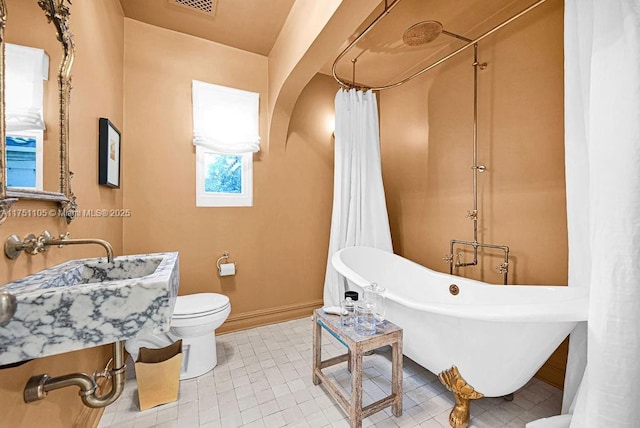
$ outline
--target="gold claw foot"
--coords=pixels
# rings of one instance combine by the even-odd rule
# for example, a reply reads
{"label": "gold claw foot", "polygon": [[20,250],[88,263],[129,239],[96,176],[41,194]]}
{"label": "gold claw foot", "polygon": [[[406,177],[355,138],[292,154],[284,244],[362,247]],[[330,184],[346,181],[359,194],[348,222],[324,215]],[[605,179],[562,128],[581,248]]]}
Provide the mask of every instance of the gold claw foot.
{"label": "gold claw foot", "polygon": [[483,394],[478,392],[463,379],[456,366],[452,366],[451,368],[443,371],[438,375],[440,381],[449,391],[453,392],[456,403],[449,417],[449,422],[452,428],[467,428],[470,416],[470,400],[482,398]]}

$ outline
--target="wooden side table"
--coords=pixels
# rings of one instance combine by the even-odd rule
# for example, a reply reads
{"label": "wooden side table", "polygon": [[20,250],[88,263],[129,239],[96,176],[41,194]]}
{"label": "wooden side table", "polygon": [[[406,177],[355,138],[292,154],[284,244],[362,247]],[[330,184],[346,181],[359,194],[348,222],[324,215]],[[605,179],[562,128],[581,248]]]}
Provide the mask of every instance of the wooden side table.
{"label": "wooden side table", "polygon": [[[356,333],[353,327],[343,327],[339,316],[326,314],[322,309],[314,310],[313,348],[313,383],[317,385],[323,382],[327,390],[349,416],[351,428],[361,428],[363,419],[391,405],[393,416],[401,416],[402,412],[402,329],[394,324],[386,321],[379,328],[375,335],[366,336]],[[390,395],[362,408],[362,399],[363,353],[387,345],[392,345],[392,390]],[[322,371],[322,369],[347,361],[351,374],[352,379],[351,401],[340,390]],[[348,353],[322,361],[321,359],[321,328],[325,328],[330,334],[347,347]]]}

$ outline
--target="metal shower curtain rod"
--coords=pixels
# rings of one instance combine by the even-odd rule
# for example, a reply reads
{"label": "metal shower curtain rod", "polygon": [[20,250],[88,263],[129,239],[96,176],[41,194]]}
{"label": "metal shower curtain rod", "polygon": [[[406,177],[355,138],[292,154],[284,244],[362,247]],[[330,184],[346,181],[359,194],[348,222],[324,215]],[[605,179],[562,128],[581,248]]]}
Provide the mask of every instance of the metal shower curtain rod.
{"label": "metal shower curtain rod", "polygon": [[354,81],[350,83],[338,76],[336,70],[337,63],[379,22],[402,0],[394,0],[390,3],[385,0],[385,7],[381,14],[368,26],[338,55],[333,64],[332,69],[332,73],[334,78],[341,86],[349,88],[355,88],[365,90],[379,91],[396,87],[401,85],[419,76],[464,51],[508,24],[531,11],[545,2],[547,0],[540,0],[521,11],[480,36],[468,42],[468,43],[447,55],[426,67],[406,78],[397,82],[382,86],[375,87],[359,86],[355,84],[355,64],[357,58],[352,60],[354,67]]}

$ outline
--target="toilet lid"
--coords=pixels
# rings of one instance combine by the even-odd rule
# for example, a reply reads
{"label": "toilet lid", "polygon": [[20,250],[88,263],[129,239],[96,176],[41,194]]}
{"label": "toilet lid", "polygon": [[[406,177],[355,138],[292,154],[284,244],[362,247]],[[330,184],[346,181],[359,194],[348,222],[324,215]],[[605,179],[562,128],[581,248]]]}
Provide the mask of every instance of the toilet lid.
{"label": "toilet lid", "polygon": [[199,315],[207,313],[214,313],[224,309],[230,304],[229,299],[227,296],[215,293],[197,293],[195,294],[179,296],[177,297],[174,309],[173,316],[188,316]]}

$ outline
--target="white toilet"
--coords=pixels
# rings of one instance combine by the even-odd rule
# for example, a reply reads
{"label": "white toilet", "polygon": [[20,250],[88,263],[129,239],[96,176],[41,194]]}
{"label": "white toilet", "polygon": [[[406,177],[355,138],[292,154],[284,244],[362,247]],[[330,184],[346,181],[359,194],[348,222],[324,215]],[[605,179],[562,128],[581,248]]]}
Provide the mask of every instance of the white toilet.
{"label": "white toilet", "polygon": [[177,297],[169,332],[161,335],[149,336],[131,339],[125,342],[125,348],[135,362],[140,347],[155,348],[162,348],[182,338],[182,347],[183,359],[180,380],[197,377],[212,370],[217,364],[215,331],[227,318],[231,310],[229,298],[223,295],[214,293],[198,293]]}

